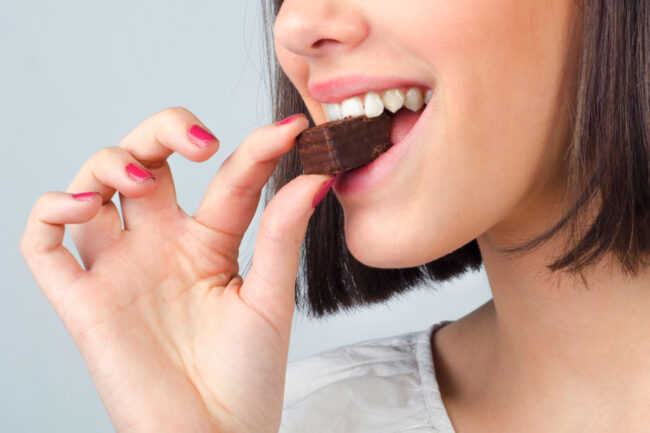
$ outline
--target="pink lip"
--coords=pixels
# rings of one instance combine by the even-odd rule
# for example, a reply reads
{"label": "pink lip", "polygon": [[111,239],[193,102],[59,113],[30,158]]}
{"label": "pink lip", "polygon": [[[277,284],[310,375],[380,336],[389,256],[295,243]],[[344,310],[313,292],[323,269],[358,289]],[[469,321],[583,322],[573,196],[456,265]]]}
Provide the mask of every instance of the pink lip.
{"label": "pink lip", "polygon": [[312,83],[308,86],[310,94],[318,101],[324,103],[333,103],[371,91],[377,91],[408,86],[419,86],[429,89],[424,83],[419,80],[406,78],[394,77],[374,77],[362,75],[350,75]]}

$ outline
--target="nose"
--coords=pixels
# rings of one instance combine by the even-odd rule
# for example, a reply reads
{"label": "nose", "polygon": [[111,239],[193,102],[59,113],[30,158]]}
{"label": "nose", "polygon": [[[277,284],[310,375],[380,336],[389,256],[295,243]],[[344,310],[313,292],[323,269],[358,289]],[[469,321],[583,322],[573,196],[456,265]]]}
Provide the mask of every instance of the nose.
{"label": "nose", "polygon": [[351,1],[333,0],[284,0],[277,15],[274,26],[274,33],[275,41],[292,53],[306,57],[318,57],[334,52],[348,51],[358,45],[368,36],[369,27],[362,13],[356,10],[350,5]]}

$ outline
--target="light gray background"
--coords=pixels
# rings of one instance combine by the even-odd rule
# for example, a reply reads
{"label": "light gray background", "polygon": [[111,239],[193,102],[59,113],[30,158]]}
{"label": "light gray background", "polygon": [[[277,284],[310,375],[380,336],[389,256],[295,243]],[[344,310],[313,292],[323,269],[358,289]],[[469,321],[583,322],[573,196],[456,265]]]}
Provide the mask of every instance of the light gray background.
{"label": "light gray background", "polygon": [[[82,164],[99,148],[112,145],[144,119],[168,106],[183,105],[203,120],[221,139],[221,150],[210,160],[199,165],[173,155],[171,159],[180,205],[190,212],[196,208],[208,183],[225,157],[256,127],[270,122],[260,30],[260,10],[257,0],[100,1],[80,0],[0,0],[0,129],[4,162],[0,174],[3,191],[0,262],[3,283],[0,313],[0,432],[109,432],[113,430],[82,359],[58,317],[38,289],[18,252],[18,243],[32,205],[40,194],[49,190],[64,190]],[[379,307],[314,323],[296,314],[289,357],[291,361],[329,348],[367,339],[424,329],[439,320],[459,318],[491,297],[484,271],[432,288],[419,289]],[[242,249],[241,268],[247,271],[260,210],[245,239]],[[74,249],[67,236],[65,244]]]}

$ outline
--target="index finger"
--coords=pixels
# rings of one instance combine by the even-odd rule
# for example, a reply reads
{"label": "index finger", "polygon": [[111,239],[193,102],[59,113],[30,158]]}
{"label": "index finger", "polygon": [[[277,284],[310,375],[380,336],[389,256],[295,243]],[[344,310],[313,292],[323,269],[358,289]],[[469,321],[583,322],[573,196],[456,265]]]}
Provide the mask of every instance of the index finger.
{"label": "index finger", "polygon": [[204,225],[241,240],[255,213],[263,187],[272,174],[280,158],[294,146],[296,136],[310,124],[305,115],[299,114],[288,118],[284,121],[257,129],[226,159],[211,182],[199,207],[193,217]]}
{"label": "index finger", "polygon": [[195,162],[205,161],[218,150],[219,142],[193,113],[182,107],[172,107],[163,110],[149,117],[119,141],[118,146],[127,150],[148,168],[157,168],[157,165],[166,160],[172,153],[176,152],[188,159]]}

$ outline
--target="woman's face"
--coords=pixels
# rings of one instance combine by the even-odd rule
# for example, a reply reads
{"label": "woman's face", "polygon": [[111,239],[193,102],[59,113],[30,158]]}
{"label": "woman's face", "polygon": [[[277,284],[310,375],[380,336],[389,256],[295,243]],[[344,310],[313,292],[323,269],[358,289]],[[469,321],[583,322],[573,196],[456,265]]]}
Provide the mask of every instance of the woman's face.
{"label": "woman's face", "polygon": [[323,102],[337,102],[373,90],[380,94],[385,89],[419,87],[433,92],[426,107],[414,114],[402,109],[399,127],[392,129],[395,146],[369,169],[338,178],[333,189],[344,211],[346,242],[351,253],[365,265],[383,268],[416,266],[434,260],[479,237],[503,245],[539,234],[539,226],[530,232],[562,198],[562,157],[568,143],[570,126],[566,100],[573,97],[577,54],[570,48],[572,23],[577,11],[574,0],[410,0],[404,3],[391,0],[285,0],[274,25],[275,47],[280,64],[301,95],[317,125],[328,120]]}

